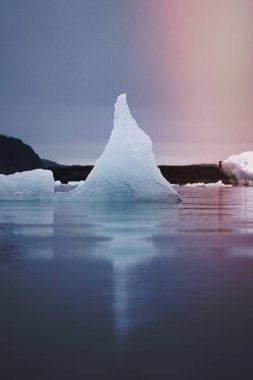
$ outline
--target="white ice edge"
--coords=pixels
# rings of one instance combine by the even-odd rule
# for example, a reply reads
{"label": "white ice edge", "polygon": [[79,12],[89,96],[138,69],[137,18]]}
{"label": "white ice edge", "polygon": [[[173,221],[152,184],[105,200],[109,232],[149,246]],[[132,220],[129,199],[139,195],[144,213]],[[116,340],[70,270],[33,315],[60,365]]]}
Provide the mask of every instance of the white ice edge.
{"label": "white ice edge", "polygon": [[236,184],[241,185],[253,186],[253,151],[243,152],[239,154],[232,155],[221,163],[222,170],[229,176],[233,179]]}

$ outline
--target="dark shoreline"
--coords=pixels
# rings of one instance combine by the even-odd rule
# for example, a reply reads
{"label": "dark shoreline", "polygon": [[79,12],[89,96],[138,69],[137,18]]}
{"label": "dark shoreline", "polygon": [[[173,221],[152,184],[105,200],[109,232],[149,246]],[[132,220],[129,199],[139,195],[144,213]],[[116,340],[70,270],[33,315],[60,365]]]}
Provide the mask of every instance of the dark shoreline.
{"label": "dark shoreline", "polygon": [[[0,173],[6,175],[39,168],[52,170],[55,179],[67,184],[70,181],[78,181],[85,180],[93,168],[93,165],[69,165],[71,166],[64,165],[45,159],[40,158],[30,146],[22,142],[22,140],[11,137],[0,135]],[[170,183],[182,185],[188,183],[211,183],[221,181],[225,184],[232,183],[230,178],[215,164],[195,164],[193,165],[174,166],[168,165],[162,165],[158,166],[162,174]]]}
{"label": "dark shoreline", "polygon": [[[166,165],[162,165],[158,166],[161,172],[165,179],[169,181],[170,183],[182,185],[189,183],[211,183],[221,181],[225,184],[230,184],[231,182],[230,178],[224,174],[216,164],[197,164],[195,165],[173,166]],[[60,181],[63,183],[67,183],[70,181],[78,181],[85,180],[93,168],[95,166],[89,165],[82,166],[80,165],[75,165],[71,166],[49,166],[45,168],[52,170],[55,179]]]}

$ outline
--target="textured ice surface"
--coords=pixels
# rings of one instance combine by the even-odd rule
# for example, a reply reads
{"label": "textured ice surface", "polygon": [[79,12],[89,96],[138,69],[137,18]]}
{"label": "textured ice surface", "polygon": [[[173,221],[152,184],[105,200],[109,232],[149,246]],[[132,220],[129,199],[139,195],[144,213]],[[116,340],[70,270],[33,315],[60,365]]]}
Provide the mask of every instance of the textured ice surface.
{"label": "textured ice surface", "polygon": [[52,197],[54,193],[54,181],[52,172],[50,170],[36,169],[37,170],[28,171],[7,175],[0,174],[0,200],[36,200],[47,199]]}
{"label": "textured ice surface", "polygon": [[239,185],[246,185],[253,186],[253,152],[243,152],[243,153],[236,155],[231,156],[227,159],[222,162],[222,168],[226,173],[234,178]]}
{"label": "textured ice surface", "polygon": [[126,93],[119,96],[115,105],[114,122],[114,126],[108,143],[101,157],[98,159],[94,168],[87,178],[84,184],[73,190],[67,193],[59,193],[57,197],[80,199],[91,201],[139,201],[174,202],[180,201],[177,193],[170,184],[164,178],[157,167],[152,149],[152,141],[144,131],[138,127],[129,110],[126,99]]}

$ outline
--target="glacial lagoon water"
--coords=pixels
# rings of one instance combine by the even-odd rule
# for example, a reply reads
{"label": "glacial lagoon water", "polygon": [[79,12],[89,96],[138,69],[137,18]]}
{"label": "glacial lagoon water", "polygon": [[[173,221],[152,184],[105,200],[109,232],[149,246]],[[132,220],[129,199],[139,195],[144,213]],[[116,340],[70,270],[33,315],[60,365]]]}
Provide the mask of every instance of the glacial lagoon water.
{"label": "glacial lagoon water", "polygon": [[0,202],[0,379],[6,380],[107,379],[170,379],[175,380],[232,379],[253,380],[253,188],[200,188],[178,187],[183,203],[170,207],[166,204],[100,203],[62,202],[56,203],[24,202]]}

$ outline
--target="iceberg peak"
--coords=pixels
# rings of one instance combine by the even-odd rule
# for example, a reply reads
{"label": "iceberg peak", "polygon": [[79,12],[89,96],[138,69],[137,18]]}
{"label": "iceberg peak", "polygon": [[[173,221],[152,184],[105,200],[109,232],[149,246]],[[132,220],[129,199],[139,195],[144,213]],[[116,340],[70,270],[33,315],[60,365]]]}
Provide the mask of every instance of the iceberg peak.
{"label": "iceberg peak", "polygon": [[135,123],[131,123],[130,120],[133,120],[132,116],[129,109],[127,101],[127,94],[125,93],[118,96],[114,108],[114,127],[115,129],[120,128],[124,128],[135,127],[138,125]]}
{"label": "iceberg peak", "polygon": [[118,95],[115,105],[118,104],[123,103],[124,105],[124,102],[127,106],[127,101],[126,97],[127,99],[127,94],[125,93],[121,93],[123,94]]}
{"label": "iceberg peak", "polygon": [[126,98],[126,94],[119,95],[115,104],[114,117],[114,126],[109,140],[104,151],[96,163],[94,168],[87,178],[84,184],[66,194],[61,193],[58,197],[66,197],[69,199],[82,199],[88,201],[136,201],[159,202],[178,202],[180,199],[176,191],[171,185],[162,175],[156,164],[154,155],[152,151],[152,142],[150,138],[137,124],[130,112]]}

